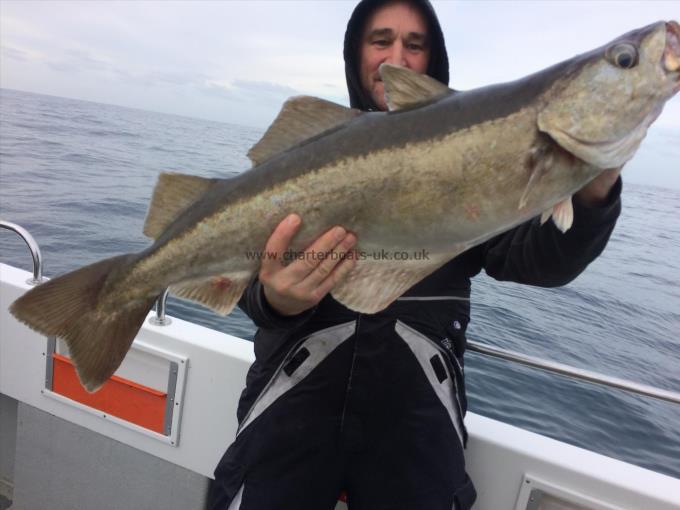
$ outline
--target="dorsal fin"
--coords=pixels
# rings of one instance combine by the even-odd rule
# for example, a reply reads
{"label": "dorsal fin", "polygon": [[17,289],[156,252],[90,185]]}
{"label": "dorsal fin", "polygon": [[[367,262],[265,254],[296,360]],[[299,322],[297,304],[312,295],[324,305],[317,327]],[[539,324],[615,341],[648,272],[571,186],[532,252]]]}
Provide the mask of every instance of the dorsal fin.
{"label": "dorsal fin", "polygon": [[254,166],[310,138],[330,129],[341,125],[362,113],[358,110],[349,108],[318,98],[307,96],[299,96],[288,99],[284,104],[279,114],[258,143],[251,148],[248,155]]}
{"label": "dorsal fin", "polygon": [[453,92],[450,88],[430,76],[418,73],[407,68],[384,63],[380,66],[379,71],[384,84],[386,101],[390,112],[410,107],[414,107]]}
{"label": "dorsal fin", "polygon": [[213,179],[177,173],[164,173],[160,173],[148,211],[143,231],[146,236],[155,239],[183,212],[194,203],[209,189],[222,179]]}

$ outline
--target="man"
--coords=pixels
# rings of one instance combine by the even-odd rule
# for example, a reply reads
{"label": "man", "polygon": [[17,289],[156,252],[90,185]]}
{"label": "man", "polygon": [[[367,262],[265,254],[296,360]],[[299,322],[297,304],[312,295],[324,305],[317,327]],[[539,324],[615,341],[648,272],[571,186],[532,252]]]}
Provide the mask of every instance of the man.
{"label": "man", "polygon": [[[215,471],[211,509],[332,509],[342,489],[346,489],[351,510],[408,509],[470,509],[477,495],[465,471],[463,450],[467,439],[463,419],[466,408],[463,367],[465,332],[469,318],[470,278],[484,269],[493,278],[543,286],[563,285],[578,275],[604,248],[620,211],[618,170],[606,173],[576,194],[573,227],[564,235],[549,222],[541,226],[537,218],[465,252],[410,289],[385,310],[375,315],[358,314],[340,305],[328,293],[352,268],[353,258],[342,258],[357,242],[356,236],[339,226],[324,234],[307,249],[311,253],[335,253],[324,259],[303,257],[286,266],[281,260],[264,260],[258,279],[248,289],[239,303],[259,328],[254,340],[256,360],[250,369],[238,409],[239,432]],[[377,70],[382,62],[405,66],[448,84],[448,60],[441,28],[429,2],[364,0],[356,7],[347,27],[344,55],[351,106],[365,110],[385,110],[384,88]],[[266,252],[284,254],[304,218],[291,215],[278,226],[265,247]]]}

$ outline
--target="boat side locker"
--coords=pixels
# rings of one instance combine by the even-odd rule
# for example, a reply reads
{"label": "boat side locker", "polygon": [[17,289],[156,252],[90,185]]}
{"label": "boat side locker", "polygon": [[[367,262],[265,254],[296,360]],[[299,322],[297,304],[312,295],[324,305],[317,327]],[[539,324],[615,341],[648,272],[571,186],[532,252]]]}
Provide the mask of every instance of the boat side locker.
{"label": "boat side locker", "polygon": [[112,421],[123,427],[129,428],[174,446],[179,444],[179,432],[183,401],[182,397],[185,383],[188,361],[186,357],[151,346],[136,340],[118,371],[96,392],[88,393],[80,383],[66,346],[61,340],[49,337],[45,357],[46,366],[44,395],[96,415],[102,419]]}

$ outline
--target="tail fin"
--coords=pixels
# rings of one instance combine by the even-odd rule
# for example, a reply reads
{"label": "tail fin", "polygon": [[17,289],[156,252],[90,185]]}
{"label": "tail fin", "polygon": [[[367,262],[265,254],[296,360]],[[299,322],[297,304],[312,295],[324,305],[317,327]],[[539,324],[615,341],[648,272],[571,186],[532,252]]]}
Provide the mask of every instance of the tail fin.
{"label": "tail fin", "polygon": [[16,318],[35,330],[47,336],[57,336],[65,340],[82,385],[90,392],[94,392],[111,376],[121,363],[149,311],[154,304],[155,298],[132,301],[120,309],[104,310],[97,307],[109,276],[112,272],[117,273],[129,265],[133,256],[123,255],[101,261],[53,279],[30,290],[11,305],[10,311]]}

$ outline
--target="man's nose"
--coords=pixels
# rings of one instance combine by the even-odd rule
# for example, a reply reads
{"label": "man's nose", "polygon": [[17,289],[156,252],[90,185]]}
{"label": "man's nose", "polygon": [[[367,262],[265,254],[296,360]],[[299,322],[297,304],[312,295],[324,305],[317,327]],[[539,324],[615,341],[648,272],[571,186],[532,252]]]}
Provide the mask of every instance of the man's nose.
{"label": "man's nose", "polygon": [[408,67],[408,63],[406,59],[405,49],[400,42],[396,42],[391,46],[391,51],[386,60],[387,63],[404,67]]}

